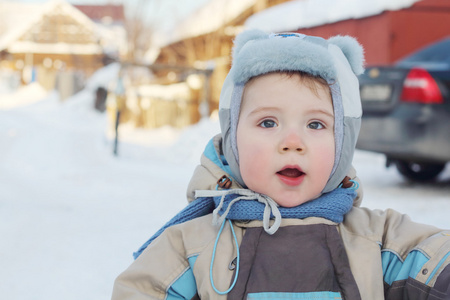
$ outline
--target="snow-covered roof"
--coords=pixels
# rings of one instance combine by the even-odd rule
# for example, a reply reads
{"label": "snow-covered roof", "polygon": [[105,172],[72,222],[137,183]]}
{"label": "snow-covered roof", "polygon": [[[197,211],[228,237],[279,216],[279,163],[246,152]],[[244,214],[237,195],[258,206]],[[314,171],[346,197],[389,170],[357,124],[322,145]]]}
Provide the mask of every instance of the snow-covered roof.
{"label": "snow-covered roof", "polygon": [[42,10],[42,5],[36,4],[24,3],[4,2],[0,2],[0,51],[8,47],[11,43],[19,38],[31,25],[38,21],[39,11]]}
{"label": "snow-covered roof", "polygon": [[7,49],[11,52],[18,51],[22,51],[23,47],[29,47],[28,50],[33,49],[33,51],[49,53],[65,53],[80,54],[95,54],[103,52],[101,48],[98,44],[75,45],[71,44],[40,44],[29,41],[20,41],[19,39],[28,31],[41,21],[44,16],[53,12],[57,9],[63,13],[68,15],[78,23],[86,28],[99,38],[105,37],[105,30],[97,25],[83,13],[64,0],[52,0],[42,4],[3,2],[0,3],[0,50]]}
{"label": "snow-covered roof", "polygon": [[374,1],[358,0],[293,0],[277,5],[255,14],[248,18],[245,24],[245,28],[260,29],[267,32],[275,32],[296,30],[300,28],[307,28],[349,19],[357,19],[376,15],[388,10],[397,10],[409,7],[421,0],[378,0]]}
{"label": "snow-covered roof", "polygon": [[187,17],[185,20],[176,25],[175,29],[171,29],[170,31],[158,34],[155,38],[155,42],[160,47],[188,38],[197,36],[215,31],[241,14],[241,13],[255,4],[258,0],[212,0]]}

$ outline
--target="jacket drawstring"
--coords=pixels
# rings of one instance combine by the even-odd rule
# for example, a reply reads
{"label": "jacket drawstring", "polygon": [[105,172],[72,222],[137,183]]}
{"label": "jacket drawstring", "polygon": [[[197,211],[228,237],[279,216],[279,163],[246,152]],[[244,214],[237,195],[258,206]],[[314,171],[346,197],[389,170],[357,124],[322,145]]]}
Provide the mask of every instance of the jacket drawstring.
{"label": "jacket drawstring", "polygon": [[[226,218],[230,210],[232,205],[238,201],[243,200],[256,200],[261,203],[265,204],[265,207],[263,217],[263,225],[264,229],[267,233],[271,235],[275,233],[278,229],[281,224],[281,214],[278,208],[278,204],[274,200],[267,196],[262,194],[257,193],[247,189],[233,189],[229,190],[198,190],[194,193],[196,198],[201,197],[213,197],[222,196],[218,206],[214,209],[213,214],[213,224],[218,225],[222,224]],[[223,208],[225,197],[226,196],[231,194],[235,194],[239,196],[232,200],[227,207],[225,211],[222,215],[219,215],[219,211]],[[270,219],[272,213],[274,217],[274,224],[270,227]]]}
{"label": "jacket drawstring", "polygon": [[[214,245],[211,261],[210,268],[210,280],[212,287],[217,294],[223,295],[228,294],[234,287],[237,281],[239,271],[240,259],[240,254],[239,247],[237,239],[231,220],[225,220],[224,219],[221,226]],[[233,236],[236,247],[237,254],[236,263],[236,267],[235,276],[233,282],[229,288],[225,291],[219,291],[215,286],[213,276],[213,266],[215,258],[217,246],[219,239],[225,225],[226,221],[229,223]]]}

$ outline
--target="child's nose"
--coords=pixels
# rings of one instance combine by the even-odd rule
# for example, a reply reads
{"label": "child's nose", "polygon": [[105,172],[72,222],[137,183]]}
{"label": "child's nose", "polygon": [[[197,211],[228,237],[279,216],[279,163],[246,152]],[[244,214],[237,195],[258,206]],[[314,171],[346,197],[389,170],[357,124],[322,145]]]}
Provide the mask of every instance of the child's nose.
{"label": "child's nose", "polygon": [[301,138],[299,134],[295,132],[291,132],[286,135],[286,136],[282,141],[280,145],[280,152],[285,153],[283,152],[293,151],[300,152],[304,151],[304,146]]}

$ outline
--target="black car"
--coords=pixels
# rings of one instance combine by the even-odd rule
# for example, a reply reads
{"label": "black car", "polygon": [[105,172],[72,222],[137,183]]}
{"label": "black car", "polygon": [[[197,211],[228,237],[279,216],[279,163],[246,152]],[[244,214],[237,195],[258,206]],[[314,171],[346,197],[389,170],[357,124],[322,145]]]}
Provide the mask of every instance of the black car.
{"label": "black car", "polygon": [[433,180],[445,167],[446,163],[450,161],[450,36],[409,55],[392,66],[376,66],[368,67],[363,75],[359,76],[363,113],[361,130],[357,144],[358,149],[372,151],[385,154],[387,159],[387,166],[395,164],[400,173],[410,180]]}

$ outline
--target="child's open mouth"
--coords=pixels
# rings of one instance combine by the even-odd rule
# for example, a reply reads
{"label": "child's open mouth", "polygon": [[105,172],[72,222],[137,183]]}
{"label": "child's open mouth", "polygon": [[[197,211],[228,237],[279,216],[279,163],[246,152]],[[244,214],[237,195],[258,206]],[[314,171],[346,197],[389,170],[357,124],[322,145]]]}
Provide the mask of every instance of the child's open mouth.
{"label": "child's open mouth", "polygon": [[294,186],[298,185],[303,181],[305,173],[298,167],[291,167],[289,166],[284,168],[276,173],[277,175],[283,183],[288,184],[286,185]]}

